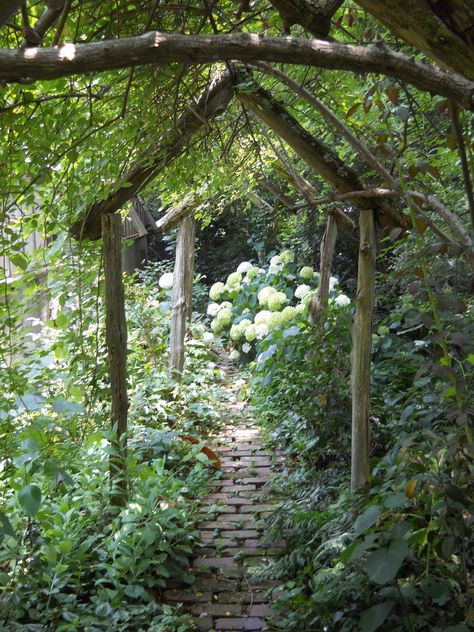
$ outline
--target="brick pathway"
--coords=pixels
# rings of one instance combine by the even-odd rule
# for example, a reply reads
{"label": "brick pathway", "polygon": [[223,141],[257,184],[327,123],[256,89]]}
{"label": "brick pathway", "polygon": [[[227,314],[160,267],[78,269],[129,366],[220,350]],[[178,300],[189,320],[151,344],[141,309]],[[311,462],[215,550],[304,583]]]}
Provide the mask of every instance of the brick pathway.
{"label": "brick pathway", "polygon": [[271,593],[277,582],[258,583],[253,576],[252,567],[263,564],[283,553],[284,542],[271,542],[265,537],[264,520],[272,512],[272,497],[267,483],[275,476],[281,458],[267,452],[260,447],[261,439],[257,426],[251,421],[246,421],[241,409],[244,405],[237,403],[230,403],[235,413],[241,412],[234,422],[225,427],[213,446],[221,459],[222,466],[220,479],[214,483],[213,492],[204,498],[209,514],[207,519],[199,525],[201,536],[201,548],[196,551],[198,555],[193,564],[196,581],[191,588],[170,590],[165,593],[165,601],[169,603],[182,603],[193,616],[198,630],[206,632],[227,632],[268,630],[267,624],[272,615]]}

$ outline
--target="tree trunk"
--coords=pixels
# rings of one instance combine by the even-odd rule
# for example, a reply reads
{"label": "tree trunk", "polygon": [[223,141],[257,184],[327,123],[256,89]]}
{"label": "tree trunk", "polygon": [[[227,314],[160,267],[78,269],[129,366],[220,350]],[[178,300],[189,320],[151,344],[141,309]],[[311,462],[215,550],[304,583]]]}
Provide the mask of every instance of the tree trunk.
{"label": "tree trunk", "polygon": [[114,437],[111,444],[110,467],[110,499],[112,505],[123,506],[127,501],[127,479],[126,464],[127,448],[126,441],[128,405],[126,359],[127,349],[127,331],[125,311],[121,256],[121,237],[122,231],[120,215],[114,214],[102,215],[103,252],[104,259],[106,322],[106,340],[108,352],[110,381],[111,385],[111,420],[112,432]]}
{"label": "tree trunk", "polygon": [[322,323],[325,319],[325,311],[328,305],[330,281],[332,264],[337,236],[337,224],[333,215],[329,214],[327,220],[326,229],[321,244],[320,278],[317,292],[311,301],[309,310],[310,314],[310,322],[314,325],[318,323]]}
{"label": "tree trunk", "polygon": [[19,11],[24,0],[5,0],[0,7],[0,26],[2,26],[8,22],[15,14],[18,10]]}
{"label": "tree trunk", "polygon": [[357,0],[358,4],[368,11],[396,34],[440,63],[472,80],[474,76],[474,5],[472,0],[403,0]]}
{"label": "tree trunk", "polygon": [[367,489],[369,485],[369,461],[370,439],[369,413],[370,407],[371,350],[373,309],[374,305],[374,289],[376,250],[376,239],[374,213],[370,210],[361,210],[359,222],[360,230],[360,244],[358,266],[356,309],[352,326],[352,344],[351,359],[352,365],[351,378],[352,400],[352,450],[351,473],[351,488],[353,492],[360,489]]}
{"label": "tree trunk", "polygon": [[172,375],[177,381],[181,380],[185,357],[184,348],[184,343],[187,326],[187,320],[191,310],[192,296],[192,287],[194,260],[194,245],[195,221],[193,217],[187,216],[181,220],[178,232],[174,270],[173,275],[172,308],[170,343],[170,367]]}

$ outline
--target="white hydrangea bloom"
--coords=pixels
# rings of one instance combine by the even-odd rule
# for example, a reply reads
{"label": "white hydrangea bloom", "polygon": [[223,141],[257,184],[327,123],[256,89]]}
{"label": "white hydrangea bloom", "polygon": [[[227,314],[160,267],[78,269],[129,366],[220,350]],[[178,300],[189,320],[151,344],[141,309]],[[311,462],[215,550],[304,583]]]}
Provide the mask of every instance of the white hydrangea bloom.
{"label": "white hydrangea bloom", "polygon": [[280,265],[282,262],[281,257],[278,255],[274,255],[270,260],[270,266],[274,266],[273,267]]}
{"label": "white hydrangea bloom", "polygon": [[335,289],[335,288],[339,283],[337,278],[335,277],[330,277],[329,284],[329,290],[332,291]]}
{"label": "white hydrangea bloom", "polygon": [[282,317],[284,317],[284,322],[288,322],[292,320],[295,317],[296,313],[296,308],[292,306],[286,306],[282,311]]}
{"label": "white hydrangea bloom", "polygon": [[239,272],[233,272],[228,276],[226,284],[230,289],[235,289],[240,284],[242,277],[241,273]]}
{"label": "white hydrangea bloom", "polygon": [[302,299],[310,290],[311,292],[311,287],[305,284],[302,284],[297,287],[295,291],[295,297],[299,299]]}
{"label": "white hydrangea bloom", "polygon": [[232,313],[230,309],[225,308],[220,310],[216,318],[218,320],[222,327],[230,326],[232,318]]}
{"label": "white hydrangea bloom", "polygon": [[273,311],[279,311],[282,307],[288,303],[288,298],[284,292],[276,292],[269,297],[268,302],[268,307]]}
{"label": "white hydrangea bloom", "polygon": [[239,324],[235,325],[235,324],[231,327],[229,335],[232,341],[237,341],[243,336],[244,332],[242,328],[241,328]]}
{"label": "white hydrangea bloom", "polygon": [[214,317],[217,315],[220,310],[220,305],[217,303],[210,303],[207,308],[207,315]]}
{"label": "white hydrangea bloom", "polygon": [[209,295],[212,301],[217,301],[219,300],[221,296],[226,290],[224,283],[220,282],[215,282],[211,287],[209,293]]}
{"label": "white hydrangea bloom", "polygon": [[347,296],[343,294],[341,294],[335,298],[335,303],[339,306],[346,306],[350,304],[351,302],[350,298]]}
{"label": "white hydrangea bloom", "polygon": [[240,354],[238,350],[235,349],[230,353],[229,358],[232,361],[236,361],[240,358]]}
{"label": "white hydrangea bloom", "polygon": [[272,286],[268,286],[261,289],[258,294],[258,299],[259,303],[263,306],[267,306],[268,305],[268,301],[271,295],[275,294],[276,292],[275,288],[271,287]]}
{"label": "white hydrangea bloom", "polygon": [[232,309],[232,303],[228,301],[225,301],[220,304],[220,310],[225,309]]}
{"label": "white hydrangea bloom", "polygon": [[249,262],[243,261],[245,262],[241,262],[237,268],[237,272],[244,274],[246,273],[253,267],[251,263]]}
{"label": "white hydrangea bloom", "polygon": [[264,323],[260,323],[262,324],[257,324],[255,327],[256,338],[258,339],[262,339],[263,338],[267,335],[269,331],[268,326]]}
{"label": "white hydrangea bloom", "polygon": [[242,346],[242,351],[247,354],[251,351],[252,347],[252,346],[249,342],[245,342]]}
{"label": "white hydrangea bloom", "polygon": [[270,331],[279,327],[283,322],[282,313],[280,312],[272,312],[269,317],[267,321],[267,326]]}
{"label": "white hydrangea bloom", "polygon": [[172,288],[173,286],[173,272],[168,272],[170,273],[164,273],[160,278],[158,283],[159,283],[160,288],[167,290]]}
{"label": "white hydrangea bloom", "polygon": [[298,314],[303,313],[306,307],[307,306],[303,303],[299,303],[295,308],[296,313]]}
{"label": "white hydrangea bloom", "polygon": [[261,324],[265,324],[271,312],[267,310],[261,310],[261,311],[257,313],[254,319],[255,324],[257,325]]}
{"label": "white hydrangea bloom", "polygon": [[252,342],[255,340],[256,336],[256,326],[255,324],[251,324],[246,328],[245,333],[245,337],[248,342]]}
{"label": "white hydrangea bloom", "polygon": [[223,332],[223,327],[217,318],[216,318],[212,320],[210,325],[211,329],[214,333],[214,334],[219,335]]}
{"label": "white hydrangea bloom", "polygon": [[309,266],[305,266],[299,271],[299,275],[302,279],[306,280],[310,280],[313,279],[314,273],[314,269]]}
{"label": "white hydrangea bloom", "polygon": [[209,332],[204,332],[202,339],[204,342],[208,343],[212,343],[215,339],[213,333]]}
{"label": "white hydrangea bloom", "polygon": [[255,278],[259,275],[260,271],[259,268],[255,267],[256,266],[251,266],[247,271],[247,277],[249,281],[253,280]]}
{"label": "white hydrangea bloom", "polygon": [[282,263],[285,264],[292,263],[294,260],[294,254],[293,252],[289,250],[284,250],[286,251],[281,252],[280,257]]}

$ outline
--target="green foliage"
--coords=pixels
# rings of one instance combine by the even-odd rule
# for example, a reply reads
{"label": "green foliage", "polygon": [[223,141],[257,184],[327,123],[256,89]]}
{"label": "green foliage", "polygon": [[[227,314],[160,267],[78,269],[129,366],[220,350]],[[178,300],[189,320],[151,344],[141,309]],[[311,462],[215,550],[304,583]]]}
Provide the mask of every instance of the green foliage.
{"label": "green foliage", "polygon": [[[472,621],[472,592],[467,578],[472,569],[473,550],[470,517],[474,509],[471,479],[472,447],[467,419],[472,394],[472,307],[463,296],[456,296],[434,269],[427,283],[415,285],[397,275],[385,277],[377,305],[381,315],[373,342],[372,485],[368,496],[350,497],[347,489],[350,465],[349,349],[348,312],[330,308],[324,331],[304,328],[273,350],[262,366],[252,364],[254,405],[266,427],[271,444],[285,449],[292,465],[275,487],[284,498],[272,519],[270,535],[287,539],[288,554],[259,576],[284,581],[279,607],[282,630],[383,630],[468,629]],[[394,300],[391,290],[403,284],[412,291]]]}
{"label": "green foliage", "polygon": [[[180,388],[168,378],[167,353],[171,289],[160,289],[158,281],[163,270],[152,267],[141,275],[141,280],[127,283],[127,306],[129,337],[129,389],[131,402],[127,465],[129,494],[127,505],[118,512],[109,504],[108,463],[112,435],[108,430],[107,373],[103,347],[103,313],[102,286],[95,261],[91,256],[89,277],[94,283],[82,286],[78,303],[69,299],[71,281],[77,282],[73,263],[55,276],[50,292],[62,308],[46,324],[35,320],[34,353],[15,355],[9,375],[22,378],[2,382],[5,390],[1,428],[7,440],[1,457],[0,558],[0,619],[2,630],[34,629],[38,626],[53,625],[57,630],[95,629],[180,631],[193,629],[188,619],[156,603],[168,580],[192,583],[188,568],[197,533],[194,527],[199,517],[199,501],[215,470],[202,451],[203,440],[192,445],[179,438],[184,434],[203,437],[218,421],[219,370],[208,342],[202,339],[206,328],[198,322],[191,325],[195,336],[188,339],[188,365]],[[10,336],[18,353],[24,346],[21,327]]]}

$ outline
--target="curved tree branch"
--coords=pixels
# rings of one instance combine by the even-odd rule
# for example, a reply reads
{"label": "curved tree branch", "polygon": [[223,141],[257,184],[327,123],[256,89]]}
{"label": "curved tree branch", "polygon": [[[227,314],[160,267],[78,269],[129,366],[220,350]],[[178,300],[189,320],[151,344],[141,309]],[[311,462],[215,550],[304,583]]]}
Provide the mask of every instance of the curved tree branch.
{"label": "curved tree branch", "polygon": [[414,60],[403,54],[374,46],[357,46],[319,40],[283,37],[263,37],[256,34],[243,33],[222,35],[186,35],[151,32],[140,36],[87,44],[66,44],[58,48],[32,48],[25,50],[0,50],[0,80],[8,82],[26,82],[90,72],[103,71],[147,64],[162,65],[179,61],[191,64],[238,60],[249,62],[258,61],[269,61],[365,73],[372,72],[388,75],[412,84],[422,90],[454,99],[467,109],[474,109],[474,82],[454,73],[447,73],[429,65]]}

